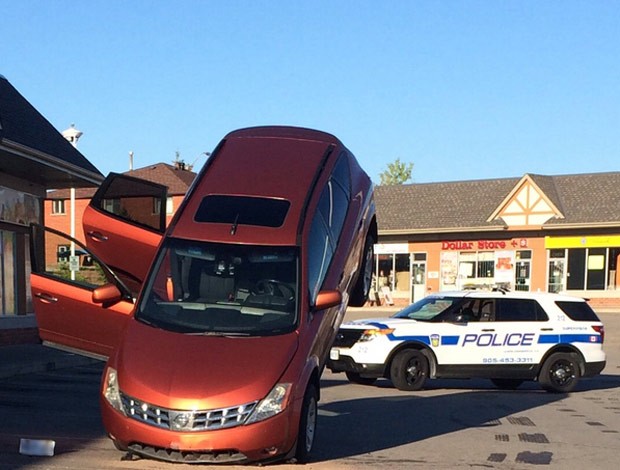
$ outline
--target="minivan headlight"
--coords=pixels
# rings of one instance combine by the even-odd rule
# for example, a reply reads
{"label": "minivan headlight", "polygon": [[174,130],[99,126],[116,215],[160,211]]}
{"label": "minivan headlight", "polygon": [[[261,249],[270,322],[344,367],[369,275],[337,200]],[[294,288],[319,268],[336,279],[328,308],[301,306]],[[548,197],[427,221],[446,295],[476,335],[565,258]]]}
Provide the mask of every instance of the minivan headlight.
{"label": "minivan headlight", "polygon": [[291,383],[277,383],[267,396],[262,400],[258,404],[248,419],[246,424],[249,424],[267,419],[278,414],[284,410],[288,404],[288,400],[290,395]]}
{"label": "minivan headlight", "polygon": [[111,406],[116,410],[124,414],[120,391],[118,384],[118,377],[116,369],[111,367],[107,367],[104,381],[103,386],[103,394],[106,399]]}

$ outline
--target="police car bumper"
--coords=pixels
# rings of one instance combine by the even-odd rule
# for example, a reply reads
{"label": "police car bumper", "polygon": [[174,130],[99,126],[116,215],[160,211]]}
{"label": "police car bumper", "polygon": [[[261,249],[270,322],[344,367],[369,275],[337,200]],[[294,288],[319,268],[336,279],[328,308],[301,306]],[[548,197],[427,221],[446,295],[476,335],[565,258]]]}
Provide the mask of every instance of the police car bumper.
{"label": "police car bumper", "polygon": [[606,365],[606,361],[601,361],[599,362],[590,362],[585,364],[584,373],[584,377],[589,377],[594,376],[600,374],[605,367]]}
{"label": "police car bumper", "polygon": [[366,377],[384,377],[385,364],[367,364],[354,362],[354,359],[348,356],[339,355],[337,359],[333,358],[328,359],[326,366],[333,372],[352,372],[360,374]]}

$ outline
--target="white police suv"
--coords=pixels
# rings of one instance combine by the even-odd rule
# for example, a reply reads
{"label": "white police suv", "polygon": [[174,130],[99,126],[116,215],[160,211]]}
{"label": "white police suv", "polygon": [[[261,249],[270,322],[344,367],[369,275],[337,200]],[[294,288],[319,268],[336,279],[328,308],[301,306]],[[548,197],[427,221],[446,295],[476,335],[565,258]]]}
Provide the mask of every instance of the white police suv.
{"label": "white police suv", "polygon": [[556,294],[494,291],[464,291],[433,294],[407,307],[392,317],[352,321],[341,325],[326,366],[334,372],[345,372],[351,382],[371,385],[379,377],[389,378],[399,390],[420,390],[427,378],[490,378],[498,388],[514,389],[526,380],[538,380],[547,391],[566,393],[573,390],[580,378],[599,374],[605,366],[606,358],[603,348],[604,325],[584,299]]}

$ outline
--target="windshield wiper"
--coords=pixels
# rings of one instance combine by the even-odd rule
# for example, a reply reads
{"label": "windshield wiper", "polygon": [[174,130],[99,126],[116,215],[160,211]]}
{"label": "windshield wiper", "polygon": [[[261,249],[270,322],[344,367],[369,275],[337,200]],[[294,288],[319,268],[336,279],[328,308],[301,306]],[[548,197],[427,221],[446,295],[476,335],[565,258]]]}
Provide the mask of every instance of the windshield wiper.
{"label": "windshield wiper", "polygon": [[190,332],[184,333],[188,335],[203,336],[229,337],[246,337],[251,335],[249,333],[241,332],[234,332],[212,331],[197,331],[195,332]]}

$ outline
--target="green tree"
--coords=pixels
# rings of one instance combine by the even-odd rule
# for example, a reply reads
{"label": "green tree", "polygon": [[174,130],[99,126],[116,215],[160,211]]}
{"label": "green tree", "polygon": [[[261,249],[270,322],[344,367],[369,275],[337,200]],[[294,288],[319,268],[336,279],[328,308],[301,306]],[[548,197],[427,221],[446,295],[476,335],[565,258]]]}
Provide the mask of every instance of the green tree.
{"label": "green tree", "polygon": [[401,162],[400,158],[398,158],[393,162],[387,164],[387,169],[380,174],[380,185],[396,185],[408,182],[411,178],[413,166],[413,163],[409,162],[410,163]]}

